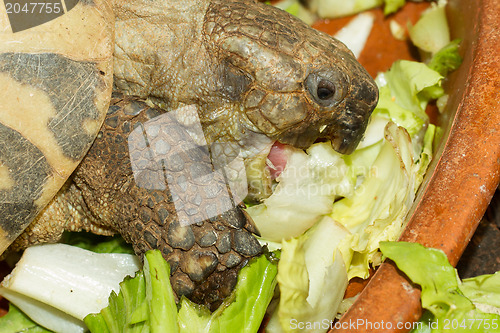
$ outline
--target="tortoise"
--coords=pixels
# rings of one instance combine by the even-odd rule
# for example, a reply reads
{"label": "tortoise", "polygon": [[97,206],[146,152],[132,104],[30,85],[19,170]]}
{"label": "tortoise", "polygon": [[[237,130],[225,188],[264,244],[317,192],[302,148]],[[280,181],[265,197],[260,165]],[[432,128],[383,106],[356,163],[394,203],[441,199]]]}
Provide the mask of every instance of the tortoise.
{"label": "tortoise", "polygon": [[[0,34],[0,78],[2,85],[0,110],[0,252],[21,249],[32,244],[57,241],[64,230],[84,230],[106,235],[121,233],[139,255],[152,248],[160,249],[172,268],[171,281],[176,294],[213,307],[232,291],[240,268],[252,257],[263,252],[254,235],[259,233],[243,209],[242,196],[247,192],[234,188],[224,172],[215,172],[241,156],[245,168],[255,156],[265,156],[275,141],[305,149],[317,140],[330,140],[335,151],[350,154],[360,141],[378,98],[377,88],[373,80],[344,45],[328,35],[313,29],[284,11],[255,1],[237,0],[136,0],[130,1],[82,0],[63,16],[39,26],[21,32]],[[0,18],[3,31],[9,31],[7,23]],[[202,135],[192,133],[198,124],[202,130]]]}

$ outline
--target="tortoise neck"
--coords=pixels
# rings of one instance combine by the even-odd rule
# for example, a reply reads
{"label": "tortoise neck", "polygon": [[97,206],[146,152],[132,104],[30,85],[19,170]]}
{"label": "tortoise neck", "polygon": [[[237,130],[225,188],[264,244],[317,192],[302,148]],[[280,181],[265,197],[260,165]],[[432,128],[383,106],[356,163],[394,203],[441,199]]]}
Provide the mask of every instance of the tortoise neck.
{"label": "tortoise neck", "polygon": [[175,107],[180,103],[188,104],[193,102],[213,86],[212,80],[215,67],[207,53],[203,40],[203,31],[204,17],[209,4],[208,0],[170,0],[154,1],[140,0],[132,2],[119,0],[114,3],[116,38],[115,42],[114,61],[115,88],[125,93],[145,97],[150,96],[160,100],[166,106]]}

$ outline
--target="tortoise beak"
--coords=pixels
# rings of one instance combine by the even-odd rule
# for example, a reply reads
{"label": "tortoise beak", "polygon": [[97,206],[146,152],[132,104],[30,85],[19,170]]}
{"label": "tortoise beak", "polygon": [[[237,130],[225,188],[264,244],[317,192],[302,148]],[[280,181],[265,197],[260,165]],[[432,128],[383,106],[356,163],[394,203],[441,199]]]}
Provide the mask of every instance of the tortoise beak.
{"label": "tortoise beak", "polygon": [[353,86],[358,87],[352,90],[350,95],[347,98],[344,105],[337,113],[335,121],[331,122],[319,136],[331,141],[333,149],[342,154],[351,154],[356,148],[363,137],[365,131],[369,121],[370,116],[377,104],[378,100],[378,89],[373,79],[365,71],[364,75],[354,76],[357,82],[353,82]]}

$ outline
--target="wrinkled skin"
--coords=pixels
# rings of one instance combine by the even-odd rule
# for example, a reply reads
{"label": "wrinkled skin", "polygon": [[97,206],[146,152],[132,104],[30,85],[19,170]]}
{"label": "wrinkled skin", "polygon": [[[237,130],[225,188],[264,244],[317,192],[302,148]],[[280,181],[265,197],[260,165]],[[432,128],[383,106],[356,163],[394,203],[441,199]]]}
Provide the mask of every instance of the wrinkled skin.
{"label": "wrinkled skin", "polygon": [[[188,11],[175,1],[167,2],[169,19],[163,19],[172,30],[155,25],[156,16],[137,20],[136,15],[146,16],[159,9],[149,7],[145,10],[139,9],[136,3],[125,5],[117,11],[118,18],[116,42],[115,83],[122,92],[143,97],[149,96],[163,107],[175,108],[182,104],[197,104],[208,141],[238,142],[246,151],[253,142],[265,141],[261,136],[305,149],[318,138],[330,139],[337,152],[348,154],[353,151],[361,139],[378,96],[375,83],[343,44],[323,33],[313,29],[281,10],[259,3],[220,0],[216,1],[192,1]],[[184,43],[173,48],[170,42],[182,39]],[[170,24],[186,25],[182,32]],[[139,50],[135,54],[128,50]]]}
{"label": "wrinkled skin", "polygon": [[[168,111],[179,111],[184,105],[193,108],[199,116],[207,144],[229,143],[231,149],[212,155],[212,160],[197,159],[209,167],[213,159],[222,159],[222,164],[233,158],[231,150],[241,152],[246,161],[269,149],[274,140],[304,149],[318,139],[329,139],[337,152],[348,154],[353,151],[361,139],[370,115],[377,101],[377,90],[373,81],[343,44],[320,32],[314,30],[286,13],[267,5],[245,1],[158,1],[153,3],[145,1],[115,2],[116,26],[114,81],[116,91],[145,98]],[[172,265],[172,283],[177,295],[185,295],[199,303],[215,306],[230,293],[236,281],[237,272],[247,259],[262,252],[252,233],[257,231],[237,204],[224,213],[189,226],[179,225],[180,212],[175,209],[172,188],[155,188],[156,180],[147,179],[141,184],[129,160],[134,159],[127,143],[134,128],[151,120],[163,112],[117,94],[98,138],[72,179],[14,246],[18,249],[37,242],[57,240],[63,230],[87,230],[102,234],[122,233],[140,255],[150,248],[159,248]],[[169,130],[168,147],[179,145],[190,136],[181,131]],[[204,196],[197,203],[199,212],[213,206]],[[162,165],[151,168],[160,173],[171,169]],[[183,168],[190,167],[195,157],[184,161]],[[194,175],[186,185],[197,183]],[[180,117],[180,123],[191,121]],[[222,178],[220,188],[227,186]]]}

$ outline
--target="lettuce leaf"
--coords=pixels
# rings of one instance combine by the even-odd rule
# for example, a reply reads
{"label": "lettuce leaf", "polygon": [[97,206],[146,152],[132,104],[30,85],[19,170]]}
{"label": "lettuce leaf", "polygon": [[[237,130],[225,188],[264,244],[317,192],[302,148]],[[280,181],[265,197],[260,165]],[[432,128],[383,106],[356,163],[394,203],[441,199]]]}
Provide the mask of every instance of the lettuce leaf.
{"label": "lettuce leaf", "polygon": [[445,9],[446,1],[442,1],[437,4],[433,4],[429,9],[422,13],[421,17],[414,26],[409,25],[409,32],[410,38],[414,45],[418,47],[419,49],[432,55],[436,53],[450,42],[450,34]]}
{"label": "lettuce leaf", "polygon": [[302,4],[300,0],[284,0],[274,3],[273,6],[284,10],[300,19],[305,23],[311,25],[316,21],[317,17]]}
{"label": "lettuce leaf", "polygon": [[78,247],[98,253],[122,253],[135,254],[131,244],[126,243],[124,239],[120,235],[110,236],[104,236],[93,234],[89,232],[64,232],[61,242],[62,243]]}
{"label": "lettuce leaf", "polygon": [[425,326],[413,332],[422,332],[426,330],[435,333],[449,331],[452,327],[454,332],[498,332],[500,321],[500,315],[481,311],[467,296],[478,295],[479,286],[483,282],[488,281],[486,291],[490,290],[498,281],[496,276],[491,276],[467,281],[464,289],[456,271],[449,262],[445,254],[440,250],[425,247],[417,243],[399,242],[380,242],[380,248],[383,254],[395,262],[399,269],[403,271],[413,282],[420,285],[422,289],[421,299],[423,307],[433,315],[424,319],[431,319]]}
{"label": "lettuce leaf", "polygon": [[149,331],[149,314],[146,301],[146,287],[144,274],[141,269],[134,278],[127,277],[120,285],[120,290],[117,295],[114,291],[110,296],[109,301],[109,305],[96,314],[90,314],[83,319],[85,323],[91,332],[103,332],[101,333],[112,332],[137,333],[145,331]]}
{"label": "lettuce leaf", "polygon": [[16,333],[20,332],[31,333],[45,333],[52,332],[40,326],[32,320],[15,306],[11,303],[9,303],[9,308],[8,313],[0,318],[0,331],[4,333]]}
{"label": "lettuce leaf", "polygon": [[366,10],[374,8],[380,6],[384,3],[384,0],[352,0],[348,1],[344,0],[311,0],[309,4],[311,11],[316,13],[322,18],[333,18],[351,15],[359,13]]}
{"label": "lettuce leaf", "polygon": [[205,307],[195,304],[182,297],[179,310],[175,302],[169,279],[170,271],[168,263],[164,260],[159,251],[155,250],[147,252],[145,256],[144,271],[140,271],[134,278],[130,278],[121,283],[119,293],[111,295],[108,308],[103,309],[100,313],[88,315],[84,320],[91,332],[201,332],[257,332],[273,294],[276,283],[277,265],[264,255],[250,261],[248,265],[242,268],[238,276],[238,281],[234,291],[213,314]]}
{"label": "lettuce leaf", "polygon": [[237,284],[232,295],[226,299],[218,309],[211,314],[207,309],[195,304],[183,297],[179,313],[179,325],[181,328],[180,332],[239,332],[246,333],[257,332],[265,315],[268,306],[274,294],[274,290],[277,282],[276,277],[278,269],[273,258],[270,262],[265,255],[253,260],[245,267],[240,271]]}
{"label": "lettuce leaf", "polygon": [[333,18],[351,15],[377,7],[384,6],[384,14],[387,15],[391,14],[403,7],[407,0],[329,0],[311,0],[309,3],[309,7],[311,11],[318,14],[322,18]]}
{"label": "lettuce leaf", "polygon": [[471,300],[477,308],[482,309],[486,312],[494,312],[500,315],[500,271],[493,274],[488,274],[466,279],[464,279],[459,287],[463,294]]}
{"label": "lettuce leaf", "polygon": [[107,305],[109,295],[113,290],[117,290],[120,282],[128,275],[133,275],[140,267],[140,263],[137,257],[129,254],[107,253],[97,253],[64,244],[44,244],[31,247],[25,250],[21,258],[12,271],[1,283],[0,294],[14,304],[33,320],[42,326],[57,332],[84,332],[85,328],[83,319],[88,313],[98,311]]}
{"label": "lettuce leaf", "polygon": [[397,12],[397,10],[398,10],[405,5],[406,1],[407,0],[384,0],[385,5],[384,6],[384,14],[387,15]]}
{"label": "lettuce leaf", "polygon": [[398,237],[403,225],[404,218],[414,199],[416,182],[416,167],[413,160],[413,151],[410,139],[406,131],[393,123],[389,123],[385,130],[385,140],[377,157],[363,183],[355,189],[354,195],[338,201],[333,206],[331,217],[346,227],[352,234],[345,239],[342,249],[349,248],[353,250],[353,255],[349,271],[349,278],[357,276],[364,278],[368,277],[369,263],[379,264],[378,244],[382,240],[394,240]]}
{"label": "lettuce leaf", "polygon": [[438,73],[422,63],[404,60],[399,60],[392,65],[389,71],[382,73],[377,76],[376,81],[379,87],[379,102],[373,114],[376,115],[384,116],[406,129],[412,138],[419,133],[424,125],[428,123],[428,117],[425,110],[429,101],[438,98],[444,94],[441,84],[443,77]]}
{"label": "lettuce leaf", "polygon": [[459,53],[459,46],[462,39],[455,39],[441,49],[435,54],[433,56],[428,64],[427,63],[428,67],[439,73],[443,76],[446,76],[450,72],[457,69],[459,67],[463,60]]}
{"label": "lettuce leaf", "polygon": [[272,321],[277,317],[281,325],[272,325],[266,332],[290,332],[295,331],[294,324],[307,322],[316,324],[306,332],[322,332],[326,329],[321,325],[333,319],[343,298],[344,291],[348,283],[346,265],[338,247],[343,238],[348,235],[348,230],[326,216],[312,228],[298,238],[293,238],[283,243],[280,261],[278,265],[278,281],[280,288],[280,299],[278,308],[273,315]]}
{"label": "lettuce leaf", "polygon": [[356,179],[352,174],[348,174],[349,168],[342,155],[334,151],[329,142],[313,144],[306,152],[292,147],[285,169],[278,178],[279,182],[272,195],[259,204],[246,209],[254,221],[264,240],[277,242],[299,236],[321,219],[321,217],[331,212],[333,202],[337,196],[346,196],[353,191]]}

